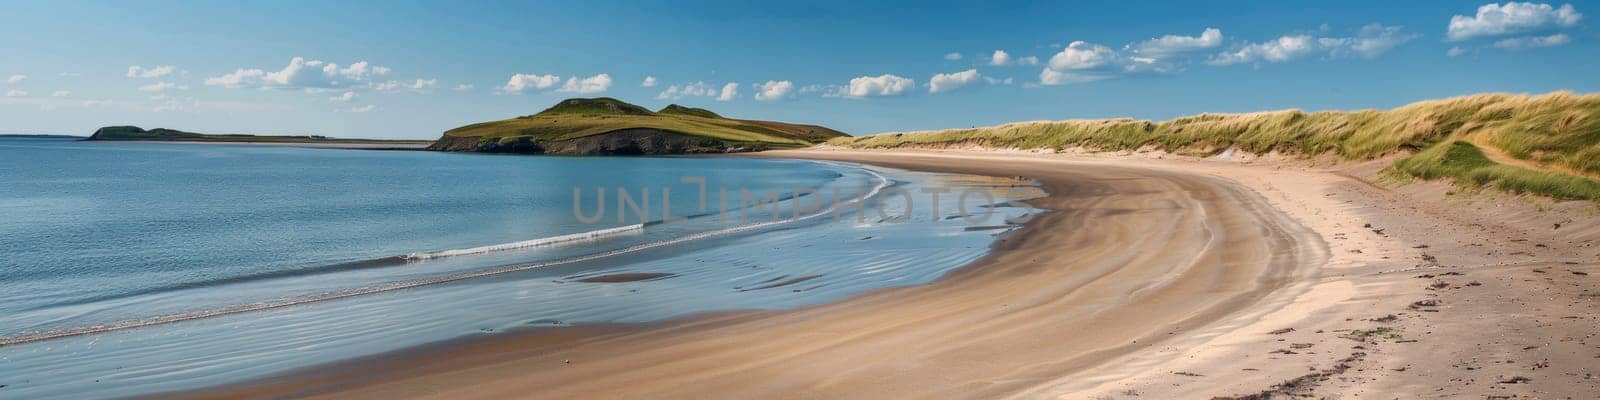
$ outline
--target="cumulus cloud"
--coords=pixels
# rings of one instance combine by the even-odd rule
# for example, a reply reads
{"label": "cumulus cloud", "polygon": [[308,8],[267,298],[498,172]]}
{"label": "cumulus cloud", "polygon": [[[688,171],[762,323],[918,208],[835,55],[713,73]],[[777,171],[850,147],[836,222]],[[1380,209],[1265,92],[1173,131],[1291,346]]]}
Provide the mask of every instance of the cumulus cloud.
{"label": "cumulus cloud", "polygon": [[773,101],[782,99],[790,96],[796,86],[791,82],[786,80],[784,81],[769,81],[755,85],[756,90],[755,99],[761,101]]}
{"label": "cumulus cloud", "polygon": [[1035,56],[1025,56],[1027,57],[1022,57],[1017,60],[1017,65],[1025,65],[1030,66],[1039,64],[1039,58]]}
{"label": "cumulus cloud", "polygon": [[29,93],[27,91],[17,90],[10,90],[6,92],[6,97],[27,97]]}
{"label": "cumulus cloud", "polygon": [[1374,23],[1362,27],[1354,37],[1334,38],[1318,38],[1318,45],[1329,51],[1331,56],[1340,57],[1352,54],[1364,58],[1373,58],[1419,36],[1402,32],[1402,27],[1396,26],[1385,26]]}
{"label": "cumulus cloud", "polygon": [[843,96],[853,98],[862,98],[872,96],[895,96],[900,95],[915,86],[914,80],[890,74],[884,74],[876,77],[866,76],[853,78],[844,89]]}
{"label": "cumulus cloud", "polygon": [[995,66],[1002,66],[1009,65],[1012,61],[1011,56],[1003,50],[995,50],[990,59],[990,65]]}
{"label": "cumulus cloud", "polygon": [[27,75],[17,74],[9,76],[7,80],[6,79],[7,84],[16,84],[21,82],[27,79]]}
{"label": "cumulus cloud", "polygon": [[1213,48],[1220,46],[1223,40],[1222,32],[1215,28],[1207,28],[1198,36],[1166,35],[1127,46],[1139,55],[1156,58],[1163,58],[1182,53]]}
{"label": "cumulus cloud", "polygon": [[730,101],[737,96],[738,88],[738,84],[734,82],[729,82],[722,87],[719,95],[717,98],[718,101]]}
{"label": "cumulus cloud", "polygon": [[987,82],[992,85],[1010,85],[1014,82],[1013,78],[1009,77],[1003,79],[986,76],[981,77]]}
{"label": "cumulus cloud", "polygon": [[307,60],[301,57],[293,57],[287,66],[277,71],[241,68],[231,73],[205,79],[206,86],[220,86],[228,88],[258,87],[263,88],[329,89],[346,87],[355,84],[366,83],[377,76],[385,75],[391,72],[389,68],[371,65],[365,61],[359,61],[346,67],[341,67],[337,64],[316,60]]}
{"label": "cumulus cloud", "polygon": [[499,89],[503,92],[519,94],[529,90],[543,90],[553,86],[560,81],[560,77],[552,74],[543,75],[525,74],[518,73],[513,75],[504,86]]}
{"label": "cumulus cloud", "polygon": [[376,82],[369,85],[374,90],[382,92],[395,92],[403,90],[408,90],[416,92],[429,92],[437,86],[437,79],[417,79],[411,82],[406,82],[393,80],[382,82]]}
{"label": "cumulus cloud", "polygon": [[954,61],[961,60],[963,57],[963,55],[957,52],[952,52],[944,55],[943,57],[945,60]]}
{"label": "cumulus cloud", "polygon": [[1116,56],[1115,51],[1105,46],[1079,41],[1072,42],[1060,52],[1051,57],[1048,65],[1050,69],[1059,70],[1080,70],[1097,68],[1107,64]]}
{"label": "cumulus cloud", "polygon": [[1570,42],[1570,37],[1565,34],[1554,34],[1556,35],[1542,36],[1524,37],[1505,39],[1494,42],[1493,46],[1497,48],[1517,50],[1518,49],[1537,48],[1559,46]]}
{"label": "cumulus cloud", "polygon": [[164,77],[173,73],[176,71],[176,67],[171,65],[144,67],[134,65],[128,67],[125,77],[132,78],[147,79]]}
{"label": "cumulus cloud", "polygon": [[709,96],[718,94],[717,90],[704,82],[700,81],[683,85],[671,85],[655,98],[659,100],[679,99],[684,97],[699,96]]}
{"label": "cumulus cloud", "polygon": [[348,102],[352,101],[356,96],[355,92],[347,91],[342,94],[337,96],[330,97],[329,100],[335,102]]}
{"label": "cumulus cloud", "polygon": [[1236,50],[1217,54],[1207,62],[1213,65],[1228,65],[1244,63],[1269,62],[1283,62],[1313,53],[1316,44],[1310,35],[1285,35],[1275,40],[1261,43],[1248,44]]}
{"label": "cumulus cloud", "polygon": [[146,92],[162,92],[170,90],[187,90],[190,88],[186,85],[180,85],[169,82],[159,82],[139,87],[138,90]]}
{"label": "cumulus cloud", "polygon": [[454,85],[453,90],[458,91],[468,91],[474,89],[476,85],[470,84],[459,84],[455,86]]}
{"label": "cumulus cloud", "polygon": [[1469,51],[1458,46],[1457,47],[1453,47],[1446,51],[1446,55],[1452,58],[1460,56],[1465,54]]}
{"label": "cumulus cloud", "polygon": [[608,74],[602,73],[587,78],[569,77],[560,89],[556,90],[559,92],[585,94],[591,94],[605,92],[613,82],[611,78]]}
{"label": "cumulus cloud", "polygon": [[969,70],[951,73],[940,73],[933,76],[928,82],[929,93],[934,93],[947,92],[965,86],[978,80],[979,75],[976,69],[967,69]]}
{"label": "cumulus cloud", "polygon": [[1108,73],[1092,72],[1061,71],[1053,69],[1047,67],[1042,70],[1039,78],[1042,85],[1060,85],[1098,81],[1112,77]]}
{"label": "cumulus cloud", "polygon": [[650,87],[654,87],[658,84],[657,79],[653,76],[647,76],[642,82],[640,86],[648,88]]}
{"label": "cumulus cloud", "polygon": [[1120,52],[1106,46],[1080,41],[1073,41],[1052,56],[1040,74],[1039,83],[1045,85],[1059,85],[1086,82],[1106,79],[1124,74],[1147,73],[1164,73],[1173,71],[1175,67],[1171,64],[1146,56],[1139,55],[1132,51]]}
{"label": "cumulus cloud", "polygon": [[82,75],[81,73],[75,72],[60,72],[58,75],[62,77],[78,77]]}
{"label": "cumulus cloud", "polygon": [[69,97],[71,92],[69,91],[61,90],[57,90],[59,91],[54,91],[51,96],[60,98],[61,97]]}
{"label": "cumulus cloud", "polygon": [[1451,18],[1447,30],[1447,38],[1452,41],[1458,41],[1481,37],[1496,36],[1564,27],[1573,27],[1583,18],[1570,4],[1565,4],[1558,8],[1548,4],[1525,2],[1508,2],[1504,4],[1491,3],[1480,6],[1474,16],[1455,15]]}

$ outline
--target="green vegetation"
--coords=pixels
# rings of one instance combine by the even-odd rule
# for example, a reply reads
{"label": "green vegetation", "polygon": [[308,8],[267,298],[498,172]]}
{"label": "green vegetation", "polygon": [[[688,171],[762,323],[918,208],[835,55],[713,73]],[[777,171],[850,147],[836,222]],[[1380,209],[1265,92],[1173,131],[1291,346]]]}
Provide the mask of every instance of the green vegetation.
{"label": "green vegetation", "polygon": [[[1490,185],[1516,193],[1531,193],[1567,199],[1599,199],[1600,173],[1600,95],[1558,92],[1542,95],[1484,94],[1418,102],[1389,110],[1332,111],[1310,112],[1291,110],[1238,114],[1204,114],[1157,122],[1127,119],[1044,121],[1014,123],[991,127],[886,134],[829,140],[830,145],[861,148],[928,147],[975,145],[1000,148],[1051,149],[1083,148],[1100,151],[1154,149],[1187,155],[1210,155],[1231,147],[1255,153],[1273,152],[1305,156],[1332,154],[1351,160],[1366,160],[1400,152],[1421,151],[1391,169],[1422,179],[1451,178],[1463,185]],[[1488,145],[1525,165],[1502,165],[1472,144]]]}
{"label": "green vegetation", "polygon": [[86,140],[101,141],[129,140],[136,141],[170,141],[203,142],[262,143],[329,143],[352,144],[426,144],[430,141],[361,139],[341,139],[315,135],[297,136],[269,136],[242,134],[204,134],[161,128],[147,130],[134,126],[110,126],[99,129]]}
{"label": "green vegetation", "polygon": [[1600,181],[1557,172],[1524,168],[1496,163],[1488,158],[1478,147],[1465,141],[1451,141],[1440,143],[1410,157],[1398,161],[1391,167],[1392,171],[1408,176],[1431,180],[1446,178],[1453,179],[1462,186],[1476,187],[1493,186],[1501,190],[1514,193],[1531,193],[1562,199],[1587,200],[1600,200]]}
{"label": "green vegetation", "polygon": [[724,118],[708,110],[671,105],[658,112],[651,112],[647,109],[611,98],[568,99],[538,114],[459,127],[445,132],[444,137],[473,137],[485,140],[541,142],[546,141],[562,141],[630,129],[651,129],[736,143],[754,143],[772,147],[800,147],[847,135],[841,132],[818,126]]}

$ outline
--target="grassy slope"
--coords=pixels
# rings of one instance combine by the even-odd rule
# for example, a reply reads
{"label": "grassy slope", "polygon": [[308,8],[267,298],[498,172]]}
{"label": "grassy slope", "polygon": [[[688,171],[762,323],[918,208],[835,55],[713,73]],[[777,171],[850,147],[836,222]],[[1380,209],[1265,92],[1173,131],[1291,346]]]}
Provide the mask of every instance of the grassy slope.
{"label": "grassy slope", "polygon": [[[1203,114],[1159,122],[1125,119],[1022,122],[991,127],[887,134],[829,140],[829,144],[848,147],[876,148],[965,144],[1024,149],[1083,147],[1096,150],[1130,150],[1150,146],[1180,154],[1207,155],[1231,147],[1259,153],[1276,152],[1305,155],[1332,153],[1351,160],[1369,159],[1403,150],[1423,150],[1392,169],[1425,179],[1452,178],[1463,184],[1491,185],[1514,192],[1528,192],[1560,198],[1600,200],[1600,191],[1593,191],[1596,180],[1568,172],[1600,173],[1600,94],[1577,95],[1559,92],[1541,95],[1484,94],[1418,102],[1390,110],[1326,111],[1309,113],[1293,110],[1238,114]],[[1472,154],[1453,143],[1464,138],[1494,146],[1511,156],[1543,167],[1534,169],[1498,165],[1474,148],[1480,158],[1474,168],[1448,168],[1443,165]]]}
{"label": "grassy slope", "polygon": [[658,114],[612,99],[572,99],[534,115],[468,125],[445,132],[445,136],[491,138],[528,137],[537,140],[559,141],[606,133],[623,129],[648,128],[737,142],[756,142],[789,147],[805,146],[844,134],[827,128],[763,121],[751,121],[723,118],[703,109],[670,106]]}

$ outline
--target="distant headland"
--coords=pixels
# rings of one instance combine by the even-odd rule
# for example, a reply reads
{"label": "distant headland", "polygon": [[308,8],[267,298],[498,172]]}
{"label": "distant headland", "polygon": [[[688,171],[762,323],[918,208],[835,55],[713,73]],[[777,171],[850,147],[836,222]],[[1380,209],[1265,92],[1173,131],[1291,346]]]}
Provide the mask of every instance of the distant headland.
{"label": "distant headland", "polygon": [[774,149],[806,147],[835,138],[850,137],[846,133],[820,126],[768,121],[731,119],[708,110],[672,104],[653,112],[645,108],[615,99],[602,97],[567,99],[537,114],[469,125],[449,130],[429,149],[443,151],[579,155],[631,155],[744,152]]}

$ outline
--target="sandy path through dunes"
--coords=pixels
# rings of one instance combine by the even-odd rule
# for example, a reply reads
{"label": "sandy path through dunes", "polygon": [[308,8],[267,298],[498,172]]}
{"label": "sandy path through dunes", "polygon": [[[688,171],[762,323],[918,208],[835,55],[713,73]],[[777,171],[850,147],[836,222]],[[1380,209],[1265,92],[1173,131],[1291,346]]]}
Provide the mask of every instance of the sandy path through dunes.
{"label": "sandy path through dunes", "polygon": [[1282,308],[1299,281],[1314,273],[1329,258],[1324,240],[1275,209],[1258,193],[1223,178],[1184,172],[1102,165],[1073,165],[1023,158],[798,151],[766,153],[771,156],[853,161],[913,170],[1027,177],[1039,180],[1051,195],[1033,202],[1050,210],[998,244],[993,254],[932,284],[872,292],[837,303],[794,311],[725,314],[636,326],[552,329],[456,343],[325,367],[260,382],[194,393],[196,397],[324,396],[331,398],[987,398],[1016,395],[1145,349],[1245,310]]}

